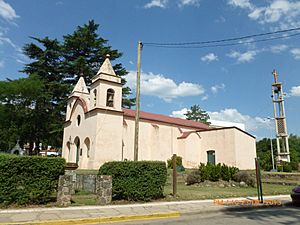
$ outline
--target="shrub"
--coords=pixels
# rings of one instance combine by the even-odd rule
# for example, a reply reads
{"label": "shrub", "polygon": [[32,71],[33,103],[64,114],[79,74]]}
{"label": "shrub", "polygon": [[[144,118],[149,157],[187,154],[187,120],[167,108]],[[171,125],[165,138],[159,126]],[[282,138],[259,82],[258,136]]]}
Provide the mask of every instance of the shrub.
{"label": "shrub", "polygon": [[57,187],[59,176],[60,175],[64,174],[65,165],[65,161],[63,158],[27,156],[22,157],[8,154],[0,154],[0,203],[7,204],[17,203],[15,204],[43,203],[47,202]]}
{"label": "shrub", "polygon": [[230,167],[229,166],[230,180],[233,180],[236,173],[237,174],[239,171],[240,170],[236,167],[232,167],[234,166]]}
{"label": "shrub", "polygon": [[292,168],[292,163],[284,162],[282,162],[277,166],[278,172],[292,172],[293,166]]}
{"label": "shrub", "polygon": [[[180,156],[176,156],[176,166],[182,166],[182,157]],[[167,161],[167,167],[173,169],[172,156],[170,160],[169,158]]]}
{"label": "shrub", "polygon": [[234,167],[229,167],[226,165],[225,164],[221,165],[220,163],[216,165],[213,165],[209,163],[208,162],[206,166],[204,163],[200,163],[199,170],[201,181],[208,180],[213,181],[217,181],[221,179],[227,181],[232,180],[234,175],[235,174],[239,171],[238,168]]}
{"label": "shrub", "polygon": [[290,163],[292,167],[292,170],[299,171],[300,168],[299,167],[300,165],[298,161],[291,161]]}
{"label": "shrub", "polygon": [[209,180],[212,181],[219,181],[221,178],[221,165],[220,163],[216,165],[215,165],[208,164],[207,166],[209,165],[210,169],[210,175]]}
{"label": "shrub", "polygon": [[230,171],[228,166],[224,164],[221,166],[221,179],[225,181],[228,181],[232,179]]}
{"label": "shrub", "polygon": [[292,168],[293,170],[292,165],[292,164],[287,162],[282,162],[283,170],[283,172],[292,172]]}
{"label": "shrub", "polygon": [[249,186],[254,187],[256,182],[255,183],[255,179],[252,177],[251,176],[248,172],[244,171],[240,171],[238,172],[234,175],[233,180],[237,182],[244,182]]}
{"label": "shrub", "polygon": [[186,184],[189,185],[196,184],[194,183],[199,183],[201,182],[201,178],[199,170],[195,170],[197,171],[193,171],[189,174],[188,175],[186,180]]}
{"label": "shrub", "polygon": [[102,165],[99,170],[98,175],[112,175],[112,190],[114,199],[137,200],[149,201],[149,200],[163,197],[163,192],[167,177],[167,170],[165,162],[155,161],[115,161],[111,162],[108,162]]}
{"label": "shrub", "polygon": [[210,164],[205,165],[204,163],[200,163],[199,170],[200,175],[201,179],[202,182],[206,180],[209,180],[210,178],[211,171],[210,170]]}

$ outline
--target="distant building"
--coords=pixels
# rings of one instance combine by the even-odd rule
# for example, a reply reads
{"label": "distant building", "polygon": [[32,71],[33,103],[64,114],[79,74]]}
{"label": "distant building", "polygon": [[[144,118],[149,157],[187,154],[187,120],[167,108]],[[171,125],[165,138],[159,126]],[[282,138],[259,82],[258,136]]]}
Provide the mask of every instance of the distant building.
{"label": "distant building", "polygon": [[[64,131],[62,156],[69,162],[77,163],[80,169],[98,169],[104,162],[115,160],[133,160],[134,156],[134,131],[135,111],[130,109],[125,109],[121,107],[122,95],[122,89],[121,78],[116,75],[108,58],[106,58],[98,73],[93,77],[91,86],[89,91],[87,88],[83,77],[80,77],[68,99]],[[238,127],[230,127],[212,128],[203,123],[146,112],[140,112],[139,137],[139,160],[160,160],[165,161],[170,158],[175,153],[183,158],[183,165],[190,168],[199,166],[200,162],[223,163],[243,169],[255,169],[254,160],[256,153],[255,137]]]}

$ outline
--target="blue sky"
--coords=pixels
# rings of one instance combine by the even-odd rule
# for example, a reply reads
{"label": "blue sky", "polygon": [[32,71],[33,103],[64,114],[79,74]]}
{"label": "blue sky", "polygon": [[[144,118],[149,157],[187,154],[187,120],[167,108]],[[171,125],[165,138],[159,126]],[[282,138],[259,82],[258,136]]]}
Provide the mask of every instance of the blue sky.
{"label": "blue sky", "polygon": [[[22,53],[22,46],[31,41],[29,36],[40,37],[62,38],[62,35],[73,32],[78,25],[82,25],[93,18],[100,26],[99,33],[101,37],[108,39],[111,46],[125,54],[119,60],[129,72],[127,80],[130,87],[135,88],[137,45],[138,40],[145,42],[186,42],[215,40],[292,28],[300,27],[300,2],[291,0],[261,0],[257,1],[241,0],[135,0],[128,1],[118,0],[28,0],[24,1],[16,0],[0,0],[0,79],[15,79],[26,76],[19,72],[28,60]],[[290,133],[300,135],[299,113],[300,109],[300,43],[299,36],[266,42],[233,46],[195,49],[170,49],[145,46],[142,52],[142,61],[141,106],[142,110],[157,113],[180,116],[188,108],[194,104],[198,104],[204,109],[209,112],[212,119],[246,123],[246,131],[260,138],[274,135],[273,123],[264,119],[268,117],[272,117],[271,86],[273,79],[271,72],[275,67],[279,74],[279,80],[283,82],[284,91],[287,95],[285,103],[288,129]]]}

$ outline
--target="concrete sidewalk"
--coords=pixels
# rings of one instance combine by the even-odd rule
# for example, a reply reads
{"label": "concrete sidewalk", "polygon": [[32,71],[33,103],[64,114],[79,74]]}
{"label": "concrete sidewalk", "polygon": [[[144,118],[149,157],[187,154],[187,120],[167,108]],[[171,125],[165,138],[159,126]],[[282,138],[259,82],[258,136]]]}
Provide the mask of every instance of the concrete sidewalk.
{"label": "concrete sidewalk", "polygon": [[[87,206],[58,208],[57,207],[49,208],[16,209],[0,210],[0,225],[5,224],[55,224],[59,225],[72,224],[95,224],[111,222],[152,219],[165,218],[174,218],[184,214],[194,214],[215,212],[229,209],[238,210],[253,207],[257,207],[266,206],[266,204],[252,205],[248,205],[245,203],[253,203],[257,198],[252,197],[250,198],[235,198],[221,199],[224,201],[204,200],[170,202],[160,202],[139,204],[121,205],[95,206]],[[271,203],[271,200],[281,207],[290,202],[291,200],[289,195],[280,195],[276,196],[268,196],[264,197],[265,203]],[[220,204],[216,204],[217,201]]]}

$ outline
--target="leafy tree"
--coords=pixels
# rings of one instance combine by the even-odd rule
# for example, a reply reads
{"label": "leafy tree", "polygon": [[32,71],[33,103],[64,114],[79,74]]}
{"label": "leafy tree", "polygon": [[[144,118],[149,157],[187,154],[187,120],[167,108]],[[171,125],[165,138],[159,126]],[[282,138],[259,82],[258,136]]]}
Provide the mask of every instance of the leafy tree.
{"label": "leafy tree", "polygon": [[[256,143],[257,155],[260,159],[262,169],[268,171],[272,169],[272,163],[271,150],[270,139],[264,138]],[[300,137],[292,134],[289,137],[289,147],[290,153],[291,165],[294,170],[296,170],[300,161]],[[272,139],[274,158],[276,158],[277,154],[277,150],[276,139]],[[276,159],[275,162],[276,164]]]}
{"label": "leafy tree", "polygon": [[187,120],[192,120],[200,122],[203,122],[209,124],[208,120],[210,119],[210,118],[207,112],[201,109],[199,105],[193,105],[187,112],[185,115]]}
{"label": "leafy tree", "polygon": [[6,150],[15,145],[17,139],[21,139],[23,143],[29,141],[38,141],[37,138],[44,138],[47,134],[43,132],[50,122],[43,116],[38,107],[38,102],[44,97],[43,88],[43,84],[37,76],[33,75],[28,78],[23,78],[11,81],[0,81],[0,149]]}

